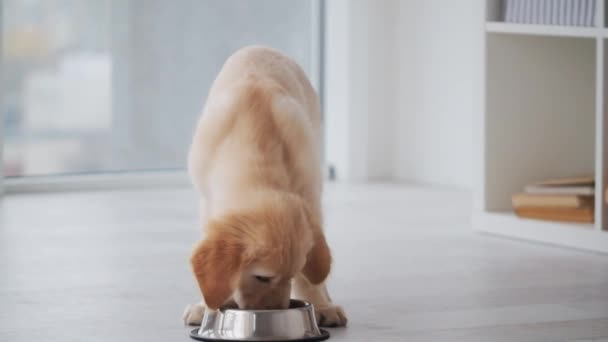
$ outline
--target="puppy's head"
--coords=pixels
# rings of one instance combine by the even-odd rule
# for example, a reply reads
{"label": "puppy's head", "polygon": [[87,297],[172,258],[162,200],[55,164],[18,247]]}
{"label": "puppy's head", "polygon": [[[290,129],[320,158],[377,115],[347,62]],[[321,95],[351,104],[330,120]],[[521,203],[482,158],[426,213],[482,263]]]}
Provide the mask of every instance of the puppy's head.
{"label": "puppy's head", "polygon": [[289,302],[292,278],[300,272],[313,284],[319,284],[326,278],[330,270],[331,258],[328,246],[320,228],[301,201],[288,197],[246,212],[235,213],[209,222],[207,238],[196,247],[191,259],[193,270],[208,307],[215,310],[232,299],[241,309],[283,309],[288,307]]}

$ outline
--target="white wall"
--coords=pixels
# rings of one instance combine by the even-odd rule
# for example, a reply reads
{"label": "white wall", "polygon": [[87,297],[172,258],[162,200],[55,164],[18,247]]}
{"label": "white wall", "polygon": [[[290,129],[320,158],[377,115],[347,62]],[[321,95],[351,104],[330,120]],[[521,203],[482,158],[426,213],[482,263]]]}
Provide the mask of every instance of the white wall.
{"label": "white wall", "polygon": [[348,0],[332,0],[326,2],[326,16],[324,60],[325,64],[324,83],[324,100],[325,158],[327,163],[336,169],[338,179],[350,179],[352,172],[350,153],[351,150],[349,140],[352,135],[350,115],[350,104],[351,98],[350,94],[349,79],[351,73],[349,69],[350,63],[349,52],[350,48],[350,16]]}
{"label": "white wall", "polygon": [[397,29],[398,34],[397,45],[399,59],[396,102],[395,143],[396,147],[394,173],[396,179],[463,187],[472,186],[473,160],[473,119],[482,107],[483,17],[483,0],[456,1],[446,0],[400,1]]}
{"label": "white wall", "polygon": [[483,40],[482,14],[483,0],[452,1],[446,0],[328,0],[327,4],[326,57],[326,133],[328,162],[336,166],[339,179],[348,180],[392,179],[464,187],[470,187],[472,183],[473,161],[473,117],[481,108]]}
{"label": "white wall", "polygon": [[385,81],[391,76],[392,70],[383,66],[394,65],[394,47],[392,18],[396,5],[396,0],[328,0],[326,4],[325,89],[325,103],[326,155],[327,162],[336,168],[338,178],[344,180],[362,180],[390,178],[394,155],[393,148],[393,131],[390,124],[394,112],[392,100],[394,88],[393,83]]}

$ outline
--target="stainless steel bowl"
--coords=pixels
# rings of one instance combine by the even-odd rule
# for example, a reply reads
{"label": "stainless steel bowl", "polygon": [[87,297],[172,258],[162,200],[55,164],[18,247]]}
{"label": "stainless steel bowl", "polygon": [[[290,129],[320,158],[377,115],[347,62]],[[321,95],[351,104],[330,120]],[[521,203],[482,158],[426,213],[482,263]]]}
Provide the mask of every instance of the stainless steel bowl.
{"label": "stainless steel bowl", "polygon": [[329,338],[329,332],[318,328],[315,317],[314,308],[312,304],[303,301],[291,300],[290,309],[280,310],[243,310],[231,308],[223,308],[218,311],[206,311],[200,328],[191,331],[190,336],[194,339],[202,341],[290,341],[322,341]]}

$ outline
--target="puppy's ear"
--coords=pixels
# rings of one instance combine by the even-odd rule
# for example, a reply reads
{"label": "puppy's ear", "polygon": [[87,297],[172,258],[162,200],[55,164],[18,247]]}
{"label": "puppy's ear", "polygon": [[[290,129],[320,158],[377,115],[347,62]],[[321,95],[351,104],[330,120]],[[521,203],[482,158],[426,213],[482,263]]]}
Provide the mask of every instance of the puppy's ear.
{"label": "puppy's ear", "polygon": [[191,262],[194,274],[204,298],[206,305],[211,309],[217,309],[225,303],[232,294],[234,289],[236,280],[235,278],[240,268],[242,255],[244,247],[234,236],[217,234],[217,235],[200,242],[195,248],[191,257]]}
{"label": "puppy's ear", "polygon": [[307,260],[302,272],[303,274],[311,283],[316,285],[322,283],[327,277],[331,268],[331,254],[325,238],[323,232],[318,232],[314,238],[314,245],[307,255]]}
{"label": "puppy's ear", "polygon": [[326,279],[330,272],[332,259],[330,251],[328,246],[318,217],[314,215],[310,207],[303,202],[300,202],[300,208],[302,208],[302,216],[304,220],[304,225],[312,232],[313,240],[313,246],[308,253],[306,262],[301,272],[312,284],[316,285],[321,283]]}

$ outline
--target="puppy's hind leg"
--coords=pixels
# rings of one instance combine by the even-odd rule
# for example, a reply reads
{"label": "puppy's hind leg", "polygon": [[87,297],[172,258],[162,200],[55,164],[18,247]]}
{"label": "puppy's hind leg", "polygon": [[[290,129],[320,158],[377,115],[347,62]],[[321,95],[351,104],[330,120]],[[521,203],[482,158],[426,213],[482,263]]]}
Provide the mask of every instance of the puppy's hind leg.
{"label": "puppy's hind leg", "polygon": [[323,283],[316,285],[311,284],[302,274],[299,274],[294,278],[292,298],[303,300],[314,304],[316,317],[319,325],[325,327],[331,327],[346,326],[347,322],[347,318],[343,308],[337,305],[333,304],[326,287],[325,283]]}

